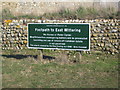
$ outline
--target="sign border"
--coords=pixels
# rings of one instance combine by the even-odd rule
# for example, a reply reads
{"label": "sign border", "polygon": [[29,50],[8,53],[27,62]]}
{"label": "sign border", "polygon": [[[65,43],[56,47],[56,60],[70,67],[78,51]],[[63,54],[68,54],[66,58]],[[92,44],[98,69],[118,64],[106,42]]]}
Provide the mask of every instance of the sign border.
{"label": "sign border", "polygon": [[[91,31],[90,23],[27,23],[27,33],[28,31],[27,38],[27,42],[28,40],[27,45],[27,47],[30,49],[50,49],[63,50],[71,50],[84,51],[90,51],[90,42],[91,34],[90,36],[91,32],[90,29]],[[29,33],[28,26],[30,24],[88,24],[89,26],[89,49],[70,49],[56,48],[45,48],[33,47],[29,47],[29,41],[28,37]]]}

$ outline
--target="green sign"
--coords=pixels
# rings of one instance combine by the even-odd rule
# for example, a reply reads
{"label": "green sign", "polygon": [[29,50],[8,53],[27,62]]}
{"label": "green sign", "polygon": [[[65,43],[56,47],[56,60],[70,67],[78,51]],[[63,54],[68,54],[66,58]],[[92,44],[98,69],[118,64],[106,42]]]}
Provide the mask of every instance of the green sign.
{"label": "green sign", "polygon": [[86,23],[81,23],[83,24],[77,23],[52,23],[54,24],[48,23],[29,23],[28,26],[28,48],[41,49],[55,49],[72,50],[81,50],[79,51],[85,50],[89,51],[90,49],[90,25]]}

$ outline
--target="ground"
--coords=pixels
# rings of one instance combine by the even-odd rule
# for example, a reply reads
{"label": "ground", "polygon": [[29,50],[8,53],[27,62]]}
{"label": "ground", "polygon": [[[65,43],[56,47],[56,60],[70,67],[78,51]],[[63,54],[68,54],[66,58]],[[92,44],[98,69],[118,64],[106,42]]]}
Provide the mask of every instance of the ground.
{"label": "ground", "polygon": [[[37,58],[37,56],[39,52],[39,50],[3,50],[2,53],[2,76],[3,74],[2,82],[3,88],[118,88],[118,54],[113,55],[104,53],[105,52],[96,52],[94,51],[89,54],[83,53],[82,52],[82,57],[80,61],[78,62],[70,62],[72,63],[65,62],[65,60],[58,59],[61,51],[57,50],[55,51],[47,50],[43,50],[43,53],[44,57],[43,62],[39,61]],[[74,52],[71,52],[73,53],[69,55],[73,55],[74,58]]]}

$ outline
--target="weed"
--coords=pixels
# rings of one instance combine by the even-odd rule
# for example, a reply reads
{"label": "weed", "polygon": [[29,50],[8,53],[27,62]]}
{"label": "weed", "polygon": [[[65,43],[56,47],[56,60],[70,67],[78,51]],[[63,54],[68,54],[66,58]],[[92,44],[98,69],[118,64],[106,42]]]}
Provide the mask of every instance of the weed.
{"label": "weed", "polygon": [[2,10],[2,19],[11,19],[15,18],[13,14],[12,14],[8,8],[6,8]]}

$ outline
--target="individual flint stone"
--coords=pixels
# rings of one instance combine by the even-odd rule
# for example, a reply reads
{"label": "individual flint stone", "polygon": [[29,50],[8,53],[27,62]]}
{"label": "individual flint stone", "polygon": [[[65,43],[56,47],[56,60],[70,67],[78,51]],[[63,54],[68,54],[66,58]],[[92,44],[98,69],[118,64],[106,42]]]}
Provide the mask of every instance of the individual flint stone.
{"label": "individual flint stone", "polygon": [[115,26],[119,26],[119,23],[115,23]]}
{"label": "individual flint stone", "polygon": [[99,45],[103,47],[104,45],[104,43],[102,43]]}
{"label": "individual flint stone", "polygon": [[98,34],[99,37],[102,37],[104,35],[102,34]]}
{"label": "individual flint stone", "polygon": [[114,28],[110,26],[107,27],[106,25],[106,30],[110,30]]}
{"label": "individual flint stone", "polygon": [[107,37],[107,34],[103,34],[104,37]]}
{"label": "individual flint stone", "polygon": [[94,43],[97,41],[93,40],[90,42]]}
{"label": "individual flint stone", "polygon": [[113,43],[113,40],[108,41],[111,43]]}
{"label": "individual flint stone", "polygon": [[113,53],[113,52],[117,52],[117,50],[112,48],[111,47],[109,51]]}
{"label": "individual flint stone", "polygon": [[116,26],[111,29],[118,29],[118,27]]}
{"label": "individual flint stone", "polygon": [[16,48],[16,49],[20,49],[17,45]]}
{"label": "individual flint stone", "polygon": [[65,20],[65,23],[68,23],[69,21],[70,20]]}
{"label": "individual flint stone", "polygon": [[105,44],[105,46],[110,47],[112,47],[112,44]]}
{"label": "individual flint stone", "polygon": [[99,35],[97,34],[92,34],[93,37],[97,37]]}
{"label": "individual flint stone", "polygon": [[113,39],[117,39],[117,37],[115,36],[110,37]]}
{"label": "individual flint stone", "polygon": [[10,34],[12,32],[8,31],[7,30],[7,34]]}
{"label": "individual flint stone", "polygon": [[100,33],[104,33],[104,31],[100,31]]}
{"label": "individual flint stone", "polygon": [[5,39],[7,37],[5,36],[7,35],[3,34],[1,36],[0,34],[1,38]]}
{"label": "individual flint stone", "polygon": [[119,41],[117,40],[113,40],[114,43],[117,43]]}
{"label": "individual flint stone", "polygon": [[27,44],[27,41],[25,40],[22,42],[25,44]]}
{"label": "individual flint stone", "polygon": [[115,23],[111,23],[111,26],[115,26]]}
{"label": "individual flint stone", "polygon": [[116,42],[113,44],[119,46],[119,44],[120,43]]}
{"label": "individual flint stone", "polygon": [[96,40],[97,43],[100,43],[102,41],[100,40]]}
{"label": "individual flint stone", "polygon": [[102,25],[98,24],[95,26],[99,27]]}
{"label": "individual flint stone", "polygon": [[116,33],[118,31],[114,29],[114,30],[111,31],[114,33]]}
{"label": "individual flint stone", "polygon": [[94,36],[94,40],[97,40],[99,38],[95,37]]}
{"label": "individual flint stone", "polygon": [[19,40],[19,38],[17,36],[15,40]]}
{"label": "individual flint stone", "polygon": [[23,20],[21,19],[17,22],[19,22],[19,24],[23,24]]}
{"label": "individual flint stone", "polygon": [[106,41],[102,40],[101,39],[101,43],[104,43]]}
{"label": "individual flint stone", "polygon": [[18,36],[21,37],[22,36],[19,32]]}
{"label": "individual flint stone", "polygon": [[7,37],[10,37],[12,35],[8,34],[7,33]]}
{"label": "individual flint stone", "polygon": [[113,34],[110,33],[108,33],[107,36],[109,37]]}
{"label": "individual flint stone", "polygon": [[9,23],[10,26],[14,26],[14,23]]}
{"label": "individual flint stone", "polygon": [[24,26],[23,29],[26,30],[27,30],[27,26]]}
{"label": "individual flint stone", "polygon": [[98,46],[100,46],[99,42],[97,45]]}

